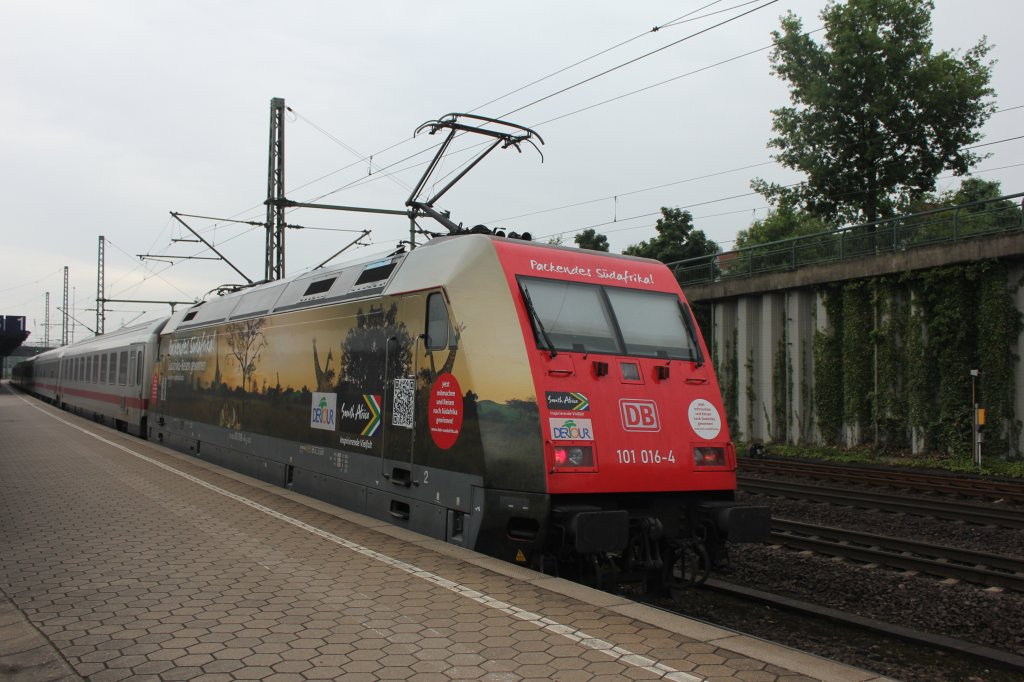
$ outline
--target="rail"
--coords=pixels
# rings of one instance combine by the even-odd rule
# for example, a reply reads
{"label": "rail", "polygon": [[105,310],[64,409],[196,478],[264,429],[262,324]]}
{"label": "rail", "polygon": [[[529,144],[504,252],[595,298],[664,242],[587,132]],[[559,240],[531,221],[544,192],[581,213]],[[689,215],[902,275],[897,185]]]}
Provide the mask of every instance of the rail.
{"label": "rail", "polygon": [[977,584],[1024,592],[1024,559],[970,551],[952,547],[933,545],[909,540],[778,519],[772,519],[772,542],[797,549],[905,570],[916,571],[944,578],[953,578]]}
{"label": "rail", "polygon": [[1024,192],[852,226],[756,245],[721,253],[668,263],[682,287],[781,271],[791,271],[806,266],[832,263],[886,253],[895,253],[938,244],[952,244],[979,237],[1019,232],[1024,232]]}
{"label": "rail", "polygon": [[998,508],[940,499],[915,498],[902,495],[852,490],[845,488],[832,488],[807,484],[756,479],[739,476],[738,481],[739,488],[744,492],[793,499],[814,501],[851,507],[870,509],[984,525],[990,525],[1005,528],[1024,529],[1024,514],[1015,508]]}
{"label": "rail", "polygon": [[918,493],[938,493],[1020,505],[1024,505],[1024,481],[971,477],[958,474],[935,473],[869,466],[827,464],[814,462],[773,459],[756,459],[747,457],[740,459],[739,467],[742,474],[774,475],[835,482],[845,482],[908,490]]}

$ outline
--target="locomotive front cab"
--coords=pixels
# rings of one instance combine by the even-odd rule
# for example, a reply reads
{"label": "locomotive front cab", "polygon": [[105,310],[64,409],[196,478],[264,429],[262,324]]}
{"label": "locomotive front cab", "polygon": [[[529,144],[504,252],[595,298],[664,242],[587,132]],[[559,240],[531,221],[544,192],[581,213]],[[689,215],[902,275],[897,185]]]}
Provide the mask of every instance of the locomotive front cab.
{"label": "locomotive front cab", "polygon": [[725,541],[760,541],[768,537],[768,510],[735,503],[736,460],[716,377],[694,318],[668,268],[655,261],[565,249],[501,243],[498,247],[519,312],[535,384],[543,434],[547,487],[551,497],[552,525],[549,542],[554,555],[583,561],[599,574],[612,570],[645,575],[683,563],[687,550],[695,551],[704,576],[713,564],[724,564]]}

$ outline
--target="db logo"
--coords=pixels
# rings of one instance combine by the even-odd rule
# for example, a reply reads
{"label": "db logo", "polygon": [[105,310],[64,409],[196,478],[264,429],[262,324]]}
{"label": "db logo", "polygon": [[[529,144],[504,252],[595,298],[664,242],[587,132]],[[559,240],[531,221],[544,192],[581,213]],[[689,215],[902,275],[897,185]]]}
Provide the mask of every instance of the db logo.
{"label": "db logo", "polygon": [[634,400],[620,399],[619,404],[623,428],[628,431],[661,431],[656,402],[649,400]]}

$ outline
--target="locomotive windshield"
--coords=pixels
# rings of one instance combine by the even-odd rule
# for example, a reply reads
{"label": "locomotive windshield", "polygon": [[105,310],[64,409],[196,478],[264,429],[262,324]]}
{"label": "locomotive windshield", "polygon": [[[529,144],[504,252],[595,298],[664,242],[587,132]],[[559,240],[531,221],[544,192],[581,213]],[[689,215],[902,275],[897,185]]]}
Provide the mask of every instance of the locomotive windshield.
{"label": "locomotive windshield", "polygon": [[645,291],[559,280],[520,278],[520,285],[528,296],[539,321],[533,319],[534,334],[539,347],[549,350],[655,357],[700,361],[700,353],[689,315],[676,296],[669,293]]}

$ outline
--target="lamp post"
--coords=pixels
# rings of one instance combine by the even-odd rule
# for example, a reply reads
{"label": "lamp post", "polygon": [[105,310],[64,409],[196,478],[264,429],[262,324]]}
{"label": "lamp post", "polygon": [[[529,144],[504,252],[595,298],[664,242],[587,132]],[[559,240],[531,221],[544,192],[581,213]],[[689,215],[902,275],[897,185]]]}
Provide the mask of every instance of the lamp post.
{"label": "lamp post", "polygon": [[981,464],[981,448],[982,438],[981,427],[984,423],[984,412],[980,410],[977,399],[976,384],[977,380],[980,375],[980,370],[973,368],[970,372],[972,384],[973,441],[973,460],[975,465],[980,468]]}

